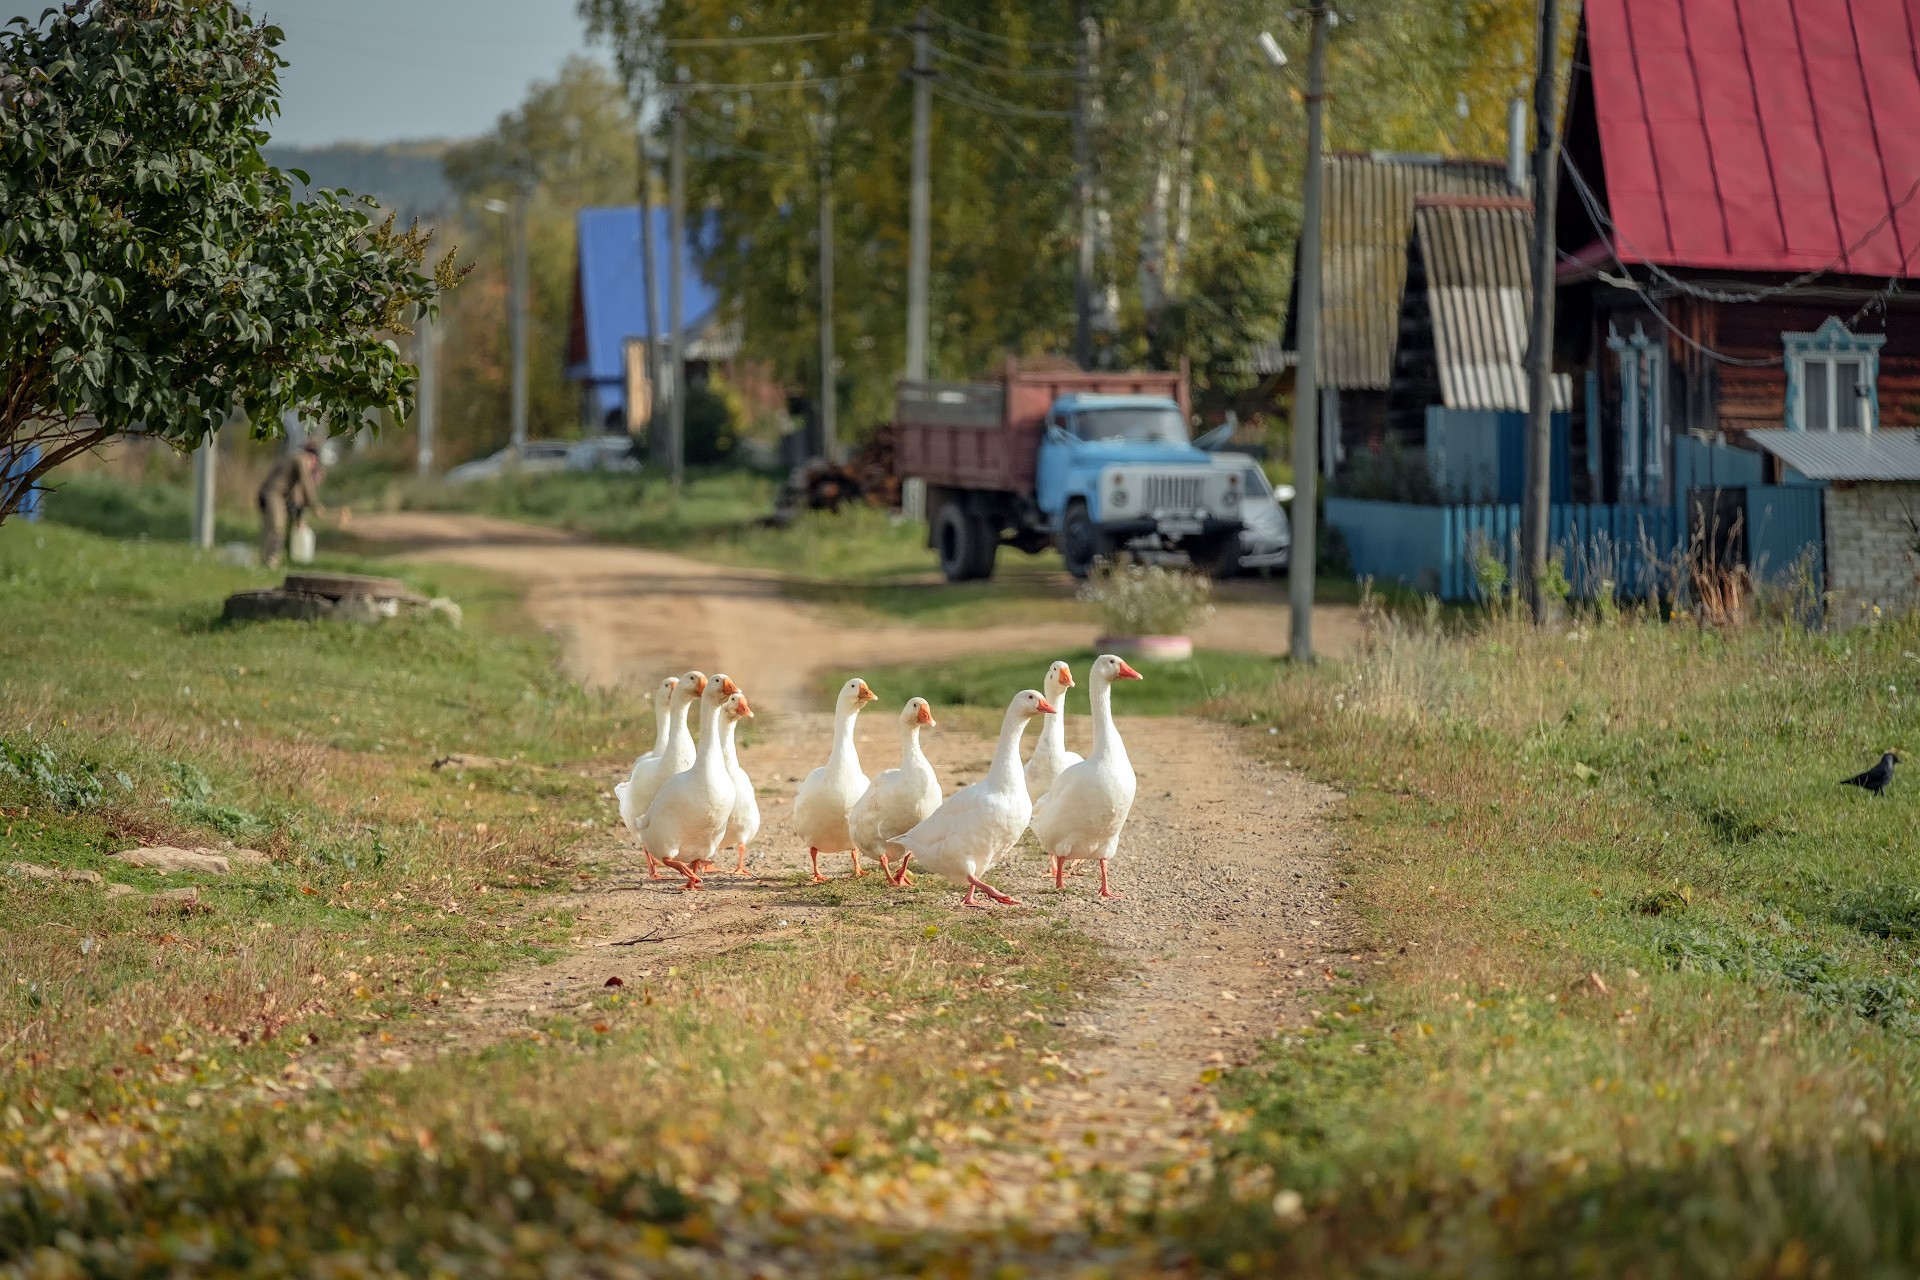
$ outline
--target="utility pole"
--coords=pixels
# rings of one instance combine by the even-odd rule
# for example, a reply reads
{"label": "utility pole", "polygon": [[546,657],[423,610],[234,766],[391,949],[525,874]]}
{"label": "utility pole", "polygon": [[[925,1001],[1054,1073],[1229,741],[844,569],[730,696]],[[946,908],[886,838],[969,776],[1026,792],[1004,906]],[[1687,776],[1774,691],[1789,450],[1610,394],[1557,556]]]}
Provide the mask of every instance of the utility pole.
{"label": "utility pole", "polygon": [[416,412],[417,450],[417,473],[422,479],[433,475],[437,406],[437,342],[432,314],[422,306],[417,313],[415,334],[416,362],[419,370]]}
{"label": "utility pole", "polygon": [[658,277],[653,235],[654,145],[645,123],[646,103],[644,96],[638,114],[641,124],[638,140],[639,203],[639,226],[646,343],[646,372],[649,386],[648,449],[653,462],[664,469],[671,469],[672,447],[660,428],[661,376],[661,333],[657,292]]}
{"label": "utility pole", "polygon": [[528,217],[531,189],[531,178],[524,175],[520,178],[513,209],[511,276],[512,303],[511,354],[511,440],[516,452],[523,450],[528,440]]}
{"label": "utility pole", "polygon": [[1092,334],[1093,276],[1095,264],[1096,219],[1091,139],[1092,59],[1094,20],[1084,12],[1084,3],[1077,3],[1075,15],[1080,34],[1073,129],[1073,143],[1080,225],[1075,282],[1075,323],[1074,358],[1081,370],[1092,368]]}
{"label": "utility pole", "polygon": [[1557,162],[1556,60],[1559,29],[1557,0],[1541,0],[1534,93],[1535,141],[1533,163],[1534,213],[1532,252],[1532,300],[1528,352],[1529,414],[1525,448],[1526,489],[1522,515],[1521,576],[1535,624],[1546,622],[1548,603],[1541,582],[1547,564],[1551,475],[1551,433],[1556,257],[1555,221]]}
{"label": "utility pole", "polygon": [[925,380],[928,375],[927,353],[929,330],[930,186],[929,165],[931,110],[931,81],[929,17],[926,7],[921,7],[912,30],[914,36],[912,170],[910,200],[910,237],[906,377],[910,380]]}
{"label": "utility pole", "polygon": [[[839,459],[837,436],[837,393],[835,372],[834,297],[834,233],[831,140],[835,124],[830,99],[822,112],[818,154],[819,218],[819,286],[820,290],[819,349],[820,374],[819,413],[822,452],[827,461],[837,463]],[[823,98],[829,90],[823,86]]]}
{"label": "utility pole", "polygon": [[212,550],[215,538],[215,489],[219,433],[217,429],[201,441],[194,454],[194,474],[193,545],[202,550]]}
{"label": "utility pole", "polygon": [[1308,130],[1302,231],[1300,236],[1297,327],[1298,351],[1292,449],[1295,491],[1289,573],[1290,653],[1294,661],[1307,664],[1313,660],[1312,627],[1316,565],[1316,492],[1318,471],[1319,415],[1318,357],[1320,345],[1323,112],[1325,92],[1325,64],[1329,9],[1324,0],[1313,4],[1308,89],[1306,100]]}
{"label": "utility pole", "polygon": [[672,394],[670,411],[672,492],[677,501],[681,493],[684,480],[686,375],[684,310],[685,206],[685,106],[677,94],[671,104],[671,150],[669,166],[670,204],[670,242],[667,248],[672,362],[671,370]]}

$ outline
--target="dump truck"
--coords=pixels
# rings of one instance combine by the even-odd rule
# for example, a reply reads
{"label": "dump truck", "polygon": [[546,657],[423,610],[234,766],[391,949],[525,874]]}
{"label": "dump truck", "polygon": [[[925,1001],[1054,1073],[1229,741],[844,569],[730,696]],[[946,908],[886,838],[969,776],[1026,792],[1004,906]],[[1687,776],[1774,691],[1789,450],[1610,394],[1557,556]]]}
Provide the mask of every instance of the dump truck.
{"label": "dump truck", "polygon": [[1057,546],[1071,574],[1084,578],[1096,559],[1130,547],[1184,553],[1199,570],[1222,577],[1240,566],[1244,458],[1218,456],[1195,446],[1190,436],[1188,378],[1184,367],[1178,372],[1039,372],[1018,370],[1010,364],[996,381],[957,383],[904,380],[897,385],[895,428],[899,474],[924,487],[923,513],[944,577],[953,582],[989,578],[1003,544],[1032,554]]}

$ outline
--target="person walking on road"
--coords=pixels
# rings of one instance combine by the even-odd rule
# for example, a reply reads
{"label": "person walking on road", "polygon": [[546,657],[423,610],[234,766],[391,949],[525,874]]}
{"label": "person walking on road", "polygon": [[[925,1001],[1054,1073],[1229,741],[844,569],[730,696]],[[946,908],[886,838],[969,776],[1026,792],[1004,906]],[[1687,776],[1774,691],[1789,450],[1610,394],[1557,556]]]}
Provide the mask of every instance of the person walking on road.
{"label": "person walking on road", "polygon": [[286,552],[290,528],[308,513],[323,514],[324,510],[318,499],[318,489],[322,474],[319,441],[309,438],[302,446],[277,460],[262,483],[258,496],[262,526],[262,556],[267,568],[277,568]]}

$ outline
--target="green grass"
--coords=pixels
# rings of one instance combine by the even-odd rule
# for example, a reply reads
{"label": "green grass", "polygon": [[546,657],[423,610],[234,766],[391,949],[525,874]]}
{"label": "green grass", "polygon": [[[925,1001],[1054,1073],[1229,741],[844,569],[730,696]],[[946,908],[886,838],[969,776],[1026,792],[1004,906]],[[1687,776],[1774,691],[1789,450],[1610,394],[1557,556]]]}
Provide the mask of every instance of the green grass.
{"label": "green grass", "polygon": [[[433,620],[360,627],[314,623],[218,624],[220,597],[260,578],[168,542],[119,542],[56,526],[4,525],[0,540],[0,937],[0,1276],[52,1274],[71,1264],[100,1275],[537,1270],[617,1256],[652,1274],[727,1274],[738,1249],[808,1271],[875,1263],[891,1272],[1046,1256],[1053,1243],[991,1228],[900,1232],[863,1219],[877,1195],[927,1212],[995,1191],[983,1161],[1022,1125],[1025,1090],[1060,1076],[1069,1012],[1100,991],[1110,964],[1087,938],[1041,912],[955,919],[942,893],[897,894],[875,884],[780,885],[721,953],[663,962],[658,951],[611,948],[584,961],[568,1000],[531,1015],[498,1043],[449,1043],[448,1008],[501,970],[549,957],[580,927],[564,898],[610,810],[600,779],[628,754],[639,707],[582,693],[557,674],[551,640],[528,627],[513,598],[470,577],[414,578],[474,606],[460,631]],[[218,878],[133,870],[108,855],[139,843],[212,844],[226,836],[268,852],[271,863]],[[91,884],[8,874],[15,860],[155,892],[197,883],[201,910],[189,915]],[[503,759],[500,767],[433,772],[428,761],[453,748]],[[836,905],[830,924],[787,919],[789,905]]]}
{"label": "green grass", "polygon": [[[892,703],[914,696],[927,697],[937,712],[953,706],[1002,711],[1015,693],[1024,688],[1039,688],[1050,662],[1062,658],[1070,663],[1082,684],[1069,694],[1069,714],[1086,714],[1085,678],[1095,650],[970,656],[942,663],[878,668],[864,673],[870,684]],[[1271,686],[1284,663],[1261,655],[1199,650],[1188,660],[1171,662],[1139,660],[1135,663],[1145,679],[1114,686],[1114,707],[1117,715],[1164,715],[1193,714],[1228,699],[1244,697]],[[822,697],[831,697],[832,687],[823,684]]]}
{"label": "green grass", "polygon": [[[192,524],[192,487],[154,479],[128,485],[98,472],[70,472],[57,479],[44,499],[44,520],[116,538],[144,538],[185,541],[190,537]],[[216,512],[216,542],[239,541],[254,545],[259,537],[258,520],[247,520],[229,503]]]}
{"label": "green grass", "polygon": [[[1920,1224],[1901,1188],[1920,1166],[1920,954],[1912,944],[1920,826],[1911,779],[1882,802],[1835,784],[1911,733],[1920,676],[1920,623],[1830,635],[1760,626],[1725,633],[1635,619],[1548,635],[1501,618],[1452,635],[1390,623],[1352,665],[1292,673],[1230,714],[1279,731],[1265,741],[1349,794],[1335,816],[1349,906],[1361,916],[1365,942],[1339,970],[1338,992],[1231,1087],[1244,1125],[1222,1151],[1225,1170],[1215,1202],[1185,1224],[1206,1258],[1335,1275],[1905,1275],[1920,1257]],[[1302,1216],[1280,1222],[1271,1197],[1284,1189],[1300,1196]]]}

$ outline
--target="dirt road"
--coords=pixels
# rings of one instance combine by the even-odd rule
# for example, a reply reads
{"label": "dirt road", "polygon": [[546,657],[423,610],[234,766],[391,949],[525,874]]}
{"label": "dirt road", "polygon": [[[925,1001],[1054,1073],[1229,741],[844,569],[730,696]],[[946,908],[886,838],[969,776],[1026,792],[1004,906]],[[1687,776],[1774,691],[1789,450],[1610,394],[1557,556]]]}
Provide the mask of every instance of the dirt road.
{"label": "dirt road", "polygon": [[[894,624],[846,625],[822,609],[788,598],[774,573],[703,563],[665,552],[588,542],[560,531],[479,516],[413,512],[358,514],[351,529],[358,538],[404,546],[416,558],[468,565],[519,578],[528,584],[530,613],[565,637],[567,668],[589,685],[647,687],[664,674],[689,669],[726,672],[754,692],[755,708],[783,712],[807,710],[814,674],[824,670],[855,672],[864,666],[931,661],[967,653],[1082,648],[1095,638],[1092,624],[1054,622],[947,629]],[[1285,652],[1289,619],[1285,607],[1226,602],[1195,636],[1202,646],[1274,654]],[[1316,642],[1329,654],[1343,652],[1358,637],[1358,615],[1348,606],[1316,610]]]}
{"label": "dirt road", "polygon": [[[937,1205],[876,1194],[845,1210],[914,1225],[1020,1219],[1069,1225],[1085,1211],[1074,1179],[1060,1179],[1055,1162],[1120,1171],[1203,1164],[1217,1108],[1202,1073],[1253,1060],[1261,1039],[1298,1022],[1338,969],[1360,963],[1338,895],[1337,873],[1319,817],[1333,793],[1260,757],[1250,732],[1195,718],[1126,718],[1124,686],[1115,693],[1120,725],[1140,777],[1138,795],[1114,872],[1121,900],[1101,903],[1085,874],[1055,892],[1037,849],[1030,846],[997,879],[1035,911],[1062,916],[1109,945],[1127,973],[1116,995],[1078,1026],[1080,1051],[1034,1113],[1030,1146],[967,1152],[994,1169],[985,1198],[968,1201],[946,1186]],[[689,666],[725,670],[762,699],[796,708],[815,669],[989,648],[1084,645],[1086,627],[999,627],[953,632],[899,626],[847,629],[780,595],[775,578],[639,550],[595,546],[500,521],[411,515],[369,517],[355,533],[410,543],[419,554],[523,576],[535,616],[566,629],[569,662],[582,680],[613,685]],[[616,941],[665,932],[672,940],[648,952],[652,963],[728,950],[765,935],[775,913],[757,908],[778,899],[780,926],[798,929],[829,923],[835,907],[805,902],[805,851],[787,822],[796,781],[825,757],[830,720],[816,711],[793,711],[768,721],[742,759],[756,783],[767,825],[752,855],[752,878],[712,877],[709,891],[692,895],[634,876],[623,830],[582,854],[598,878],[571,898],[583,922],[577,951],[541,968],[508,975],[467,1017],[482,1035],[579,1001],[583,975],[596,984]],[[927,750],[948,790],[984,776],[994,744],[983,734],[946,726],[927,735]],[[868,773],[893,764],[893,725],[876,716],[859,734]],[[1084,696],[1070,704],[1069,747],[1089,750]],[[1268,615],[1258,630],[1285,637]]]}

